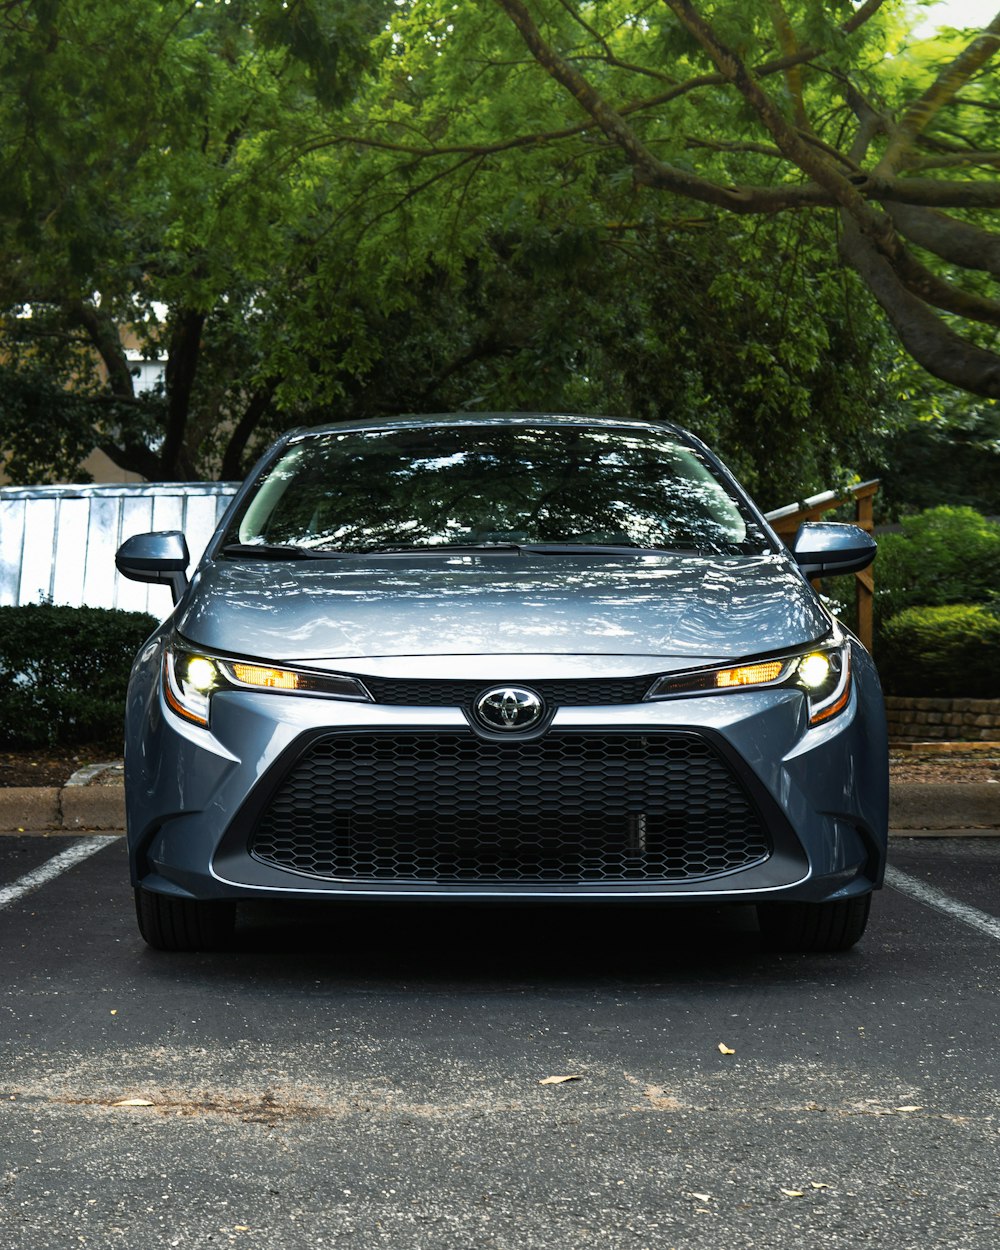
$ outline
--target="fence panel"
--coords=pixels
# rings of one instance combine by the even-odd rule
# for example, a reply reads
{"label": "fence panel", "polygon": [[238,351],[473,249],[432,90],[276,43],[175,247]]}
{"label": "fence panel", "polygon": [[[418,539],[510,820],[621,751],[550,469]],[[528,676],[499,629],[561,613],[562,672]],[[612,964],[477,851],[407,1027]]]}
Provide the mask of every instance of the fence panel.
{"label": "fence panel", "polygon": [[19,602],[37,602],[51,598],[54,564],[54,558],[58,497],[41,498],[31,506],[26,507],[25,514],[19,594]]}
{"label": "fence panel", "polygon": [[85,574],[81,603],[90,606],[108,606],[114,604],[115,587],[118,576],[113,560],[107,558],[108,552],[118,550],[121,509],[121,497],[101,495],[91,498],[89,507]]}
{"label": "fence panel", "polygon": [[52,573],[52,600],[57,603],[82,603],[89,532],[90,501],[82,498],[66,498],[58,501],[55,534],[55,550]]}
{"label": "fence panel", "polygon": [[176,484],[12,487],[0,488],[0,606],[50,601],[59,604],[148,611],[163,619],[172,607],[167,587],[130,582],[119,575],[114,565],[114,553],[126,537],[153,529],[181,529],[184,533],[195,565],[237,489],[237,483]]}
{"label": "fence panel", "polygon": [[12,606],[20,603],[19,592],[21,575],[25,506],[25,500],[18,498],[0,498],[0,606]]}

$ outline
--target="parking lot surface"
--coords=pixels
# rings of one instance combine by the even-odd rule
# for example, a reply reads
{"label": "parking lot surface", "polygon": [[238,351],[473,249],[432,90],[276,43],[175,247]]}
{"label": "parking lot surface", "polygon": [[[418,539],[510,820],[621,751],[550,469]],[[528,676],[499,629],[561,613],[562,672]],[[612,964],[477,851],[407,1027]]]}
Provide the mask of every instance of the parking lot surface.
{"label": "parking lot surface", "polygon": [[1000,1245],[1000,1117],[997,968],[1000,951],[1000,839],[893,839],[894,887],[880,893],[865,940],[846,956],[775,955],[762,948],[750,910],[621,911],[398,910],[247,908],[231,951],[172,956],[147,951],[136,933],[120,838],[0,837],[0,941],[4,971],[0,1019],[0,1219],[4,1245],[21,1248],[243,1245],[249,1247],[646,1247],[983,1247]]}

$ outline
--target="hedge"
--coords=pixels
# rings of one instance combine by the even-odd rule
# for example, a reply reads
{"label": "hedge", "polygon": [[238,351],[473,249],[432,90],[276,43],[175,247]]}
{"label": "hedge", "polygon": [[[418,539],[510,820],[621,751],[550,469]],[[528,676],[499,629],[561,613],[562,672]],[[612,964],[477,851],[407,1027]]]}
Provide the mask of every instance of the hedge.
{"label": "hedge", "polygon": [[120,744],[127,682],[134,655],[159,622],[145,613],[40,604],[17,607],[0,607],[0,745],[16,749],[65,745]]}
{"label": "hedge", "polygon": [[1000,617],[981,605],[972,603],[907,608],[883,624],[877,654],[879,671],[885,691],[891,695],[966,698],[1000,698]]}
{"label": "hedge", "polygon": [[875,611],[879,624],[905,609],[916,606],[986,603],[1000,584],[1000,526],[968,507],[941,506],[902,519],[900,531],[880,534],[878,540],[879,551],[875,569]]}

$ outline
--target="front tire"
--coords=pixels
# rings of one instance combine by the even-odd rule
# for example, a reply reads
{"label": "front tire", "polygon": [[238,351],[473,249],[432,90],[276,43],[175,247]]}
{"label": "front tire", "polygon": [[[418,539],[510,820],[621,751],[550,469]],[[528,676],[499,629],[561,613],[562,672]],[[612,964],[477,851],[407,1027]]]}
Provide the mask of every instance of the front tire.
{"label": "front tire", "polygon": [[179,898],[152,892],[137,886],[135,890],[136,914],[140,933],[147,944],[157,950],[170,951],[205,951],[218,949],[227,944],[232,937],[235,926],[235,903],[230,901],[207,901]]}
{"label": "front tire", "polygon": [[800,952],[829,952],[846,951],[855,945],[865,932],[869,915],[872,895],[867,894],[849,899],[818,903],[770,903],[757,905],[758,923],[768,945],[777,950]]}

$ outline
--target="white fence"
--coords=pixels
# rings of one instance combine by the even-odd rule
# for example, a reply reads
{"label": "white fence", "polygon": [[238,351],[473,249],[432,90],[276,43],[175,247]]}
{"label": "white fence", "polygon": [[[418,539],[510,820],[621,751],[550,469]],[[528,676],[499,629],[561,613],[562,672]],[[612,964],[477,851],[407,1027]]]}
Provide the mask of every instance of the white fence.
{"label": "white fence", "polygon": [[183,484],[0,487],[0,606],[43,602],[145,611],[163,620],[172,609],[168,587],[128,581],[118,574],[113,559],[118,546],[131,535],[154,530],[183,530],[195,565],[236,490],[237,484],[212,482]]}

